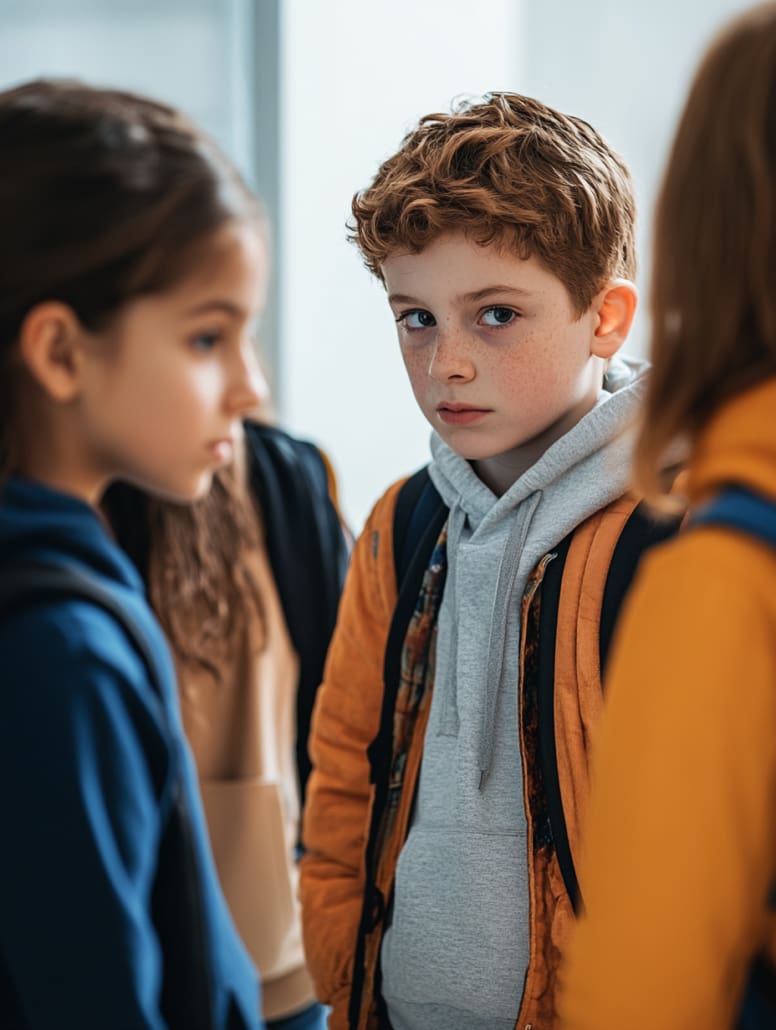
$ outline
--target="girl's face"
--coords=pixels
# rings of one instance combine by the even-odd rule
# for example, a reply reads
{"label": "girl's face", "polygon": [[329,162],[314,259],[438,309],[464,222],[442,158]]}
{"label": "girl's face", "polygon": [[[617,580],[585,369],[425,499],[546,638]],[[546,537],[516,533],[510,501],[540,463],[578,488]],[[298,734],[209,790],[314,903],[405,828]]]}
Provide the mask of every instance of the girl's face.
{"label": "girl's face", "polygon": [[214,234],[203,259],[190,275],[164,293],[141,297],[126,304],[107,330],[87,335],[80,393],[79,444],[83,455],[82,484],[78,492],[95,499],[111,479],[127,479],[154,494],[178,501],[192,501],[207,492],[214,469],[229,462],[240,434],[242,416],[259,405],[267,390],[253,351],[255,323],[264,305],[267,269],[266,247],[256,227],[231,223]]}

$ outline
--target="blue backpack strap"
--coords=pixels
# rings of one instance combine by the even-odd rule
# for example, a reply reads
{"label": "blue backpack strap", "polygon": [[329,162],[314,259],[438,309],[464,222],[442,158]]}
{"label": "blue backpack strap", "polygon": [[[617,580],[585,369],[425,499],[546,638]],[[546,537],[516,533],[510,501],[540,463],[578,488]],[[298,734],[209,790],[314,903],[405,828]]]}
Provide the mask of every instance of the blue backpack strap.
{"label": "blue backpack strap", "polygon": [[707,504],[692,515],[689,525],[715,525],[739,530],[776,547],[776,502],[741,486],[736,485],[727,488],[718,494]]}
{"label": "blue backpack strap", "polygon": [[162,697],[162,688],[156,661],[145,634],[99,577],[85,569],[69,565],[54,565],[30,561],[3,563],[0,587],[0,618],[18,611],[25,607],[59,599],[81,599],[96,605],[109,612],[119,624],[142,659],[154,691]]}
{"label": "blue backpack strap", "polygon": [[[170,811],[163,832],[152,898],[152,914],[164,957],[164,970],[160,1007],[169,1026],[197,1030],[213,1030],[210,967],[198,861],[190,816],[179,776],[174,785]],[[80,599],[106,610],[120,626],[143,661],[153,690],[163,699],[162,682],[153,651],[144,631],[99,577],[85,569],[69,565],[52,565],[28,560],[3,564],[0,585],[0,620],[33,605],[64,599]]]}

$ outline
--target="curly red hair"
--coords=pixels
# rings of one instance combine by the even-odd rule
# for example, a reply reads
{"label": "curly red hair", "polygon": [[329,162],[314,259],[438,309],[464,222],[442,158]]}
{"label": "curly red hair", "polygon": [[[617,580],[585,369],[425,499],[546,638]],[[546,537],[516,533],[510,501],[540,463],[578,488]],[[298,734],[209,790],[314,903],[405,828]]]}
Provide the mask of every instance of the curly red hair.
{"label": "curly red hair", "polygon": [[382,262],[399,251],[418,253],[444,232],[461,231],[481,245],[494,243],[522,258],[535,257],[565,284],[578,315],[587,309],[603,284],[612,277],[635,278],[635,205],[630,175],[623,161],[591,126],[577,118],[566,116],[533,99],[510,93],[489,93],[477,102],[463,100],[448,114],[427,114],[405,138],[398,152],[384,162],[370,186],[353,197],[350,238],[357,244],[369,269],[382,280]]}

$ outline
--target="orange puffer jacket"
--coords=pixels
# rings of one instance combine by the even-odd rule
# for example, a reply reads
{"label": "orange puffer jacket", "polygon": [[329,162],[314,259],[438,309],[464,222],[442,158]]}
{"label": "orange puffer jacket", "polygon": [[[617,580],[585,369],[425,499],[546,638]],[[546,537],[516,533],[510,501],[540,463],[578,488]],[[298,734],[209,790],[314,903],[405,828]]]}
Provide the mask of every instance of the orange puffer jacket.
{"label": "orange puffer jacket", "polygon": [[[418,777],[433,684],[433,660],[439,591],[432,559],[402,653],[402,674],[395,706],[387,715],[392,748],[381,809],[373,813],[376,792],[367,751],[379,732],[383,699],[383,665],[389,631],[397,599],[392,532],[399,482],[377,503],[355,547],[322,684],[317,696],[310,747],[313,764],[304,819],[301,891],[305,948],[319,999],[332,1006],[331,1030],[378,1028],[380,999],[374,987],[386,908],[389,903],[399,854],[406,838]],[[566,559],[558,605],[554,687],[555,747],[559,785],[571,853],[576,860],[580,823],[587,795],[587,750],[602,707],[599,654],[601,602],[614,546],[637,503],[626,496],[592,516],[575,531]],[[515,985],[516,998],[522,995],[517,1027],[549,1030],[555,1019],[556,973],[574,916],[559,865],[539,766],[537,675],[541,586],[553,554],[549,554],[535,568],[523,596],[519,692],[520,734],[528,841],[530,908],[530,959],[525,985]],[[371,863],[367,874],[366,856],[368,840]]]}

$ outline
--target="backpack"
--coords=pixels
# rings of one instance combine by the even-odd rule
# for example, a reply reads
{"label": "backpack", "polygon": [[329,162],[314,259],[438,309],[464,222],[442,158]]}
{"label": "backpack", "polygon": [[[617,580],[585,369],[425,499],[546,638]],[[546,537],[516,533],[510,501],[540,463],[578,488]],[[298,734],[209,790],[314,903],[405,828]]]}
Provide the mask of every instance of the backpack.
{"label": "backpack", "polygon": [[[182,781],[179,777],[174,786],[172,803],[162,835],[157,872],[152,894],[152,915],[164,958],[164,969],[160,1005],[167,1025],[185,1030],[212,1030],[212,989],[196,849]],[[68,565],[53,565],[24,561],[4,565],[0,585],[0,619],[24,608],[62,598],[85,600],[107,611],[121,627],[146,667],[153,690],[162,697],[161,679],[151,647],[143,630],[96,574]]]}
{"label": "backpack", "polygon": [[[589,605],[597,608],[598,653],[602,680],[619,611],[641,559],[648,549],[676,534],[685,516],[654,520],[643,503],[634,501],[624,521],[601,519],[591,533],[577,526],[554,550],[543,579],[540,618],[539,677],[539,755],[558,860],[564,883],[576,913],[582,903],[570,848],[559,785],[554,726],[554,681],[560,594],[565,570],[578,584],[578,598],[587,590]],[[397,498],[393,530],[394,558],[398,599],[386,646],[385,669],[386,693],[398,680],[402,646],[426,568],[448,513],[424,466],[404,483]],[[776,545],[776,505],[738,487],[729,489],[693,517],[690,524],[718,524],[738,529]],[[763,1030],[776,1026],[776,972],[766,957],[758,956],[752,965],[737,1030]],[[363,930],[380,915],[382,900],[368,881],[366,901],[357,943],[355,970],[361,970],[363,961]],[[351,1025],[356,1025],[362,978],[356,971],[351,1002]],[[590,576],[587,569],[593,564],[605,571],[603,582]],[[381,782],[375,782],[375,808],[380,802]],[[370,868],[373,843],[368,840],[366,868]],[[776,883],[768,903],[776,910]],[[594,548],[598,552],[594,563],[586,561]],[[577,623],[578,632],[585,631],[585,623]],[[384,705],[384,716],[390,706]]]}
{"label": "backpack", "polygon": [[[576,566],[579,592],[589,594],[599,610],[597,647],[602,680],[620,607],[645,551],[676,533],[682,517],[656,520],[634,497],[625,521],[613,520],[611,527],[603,520],[589,540],[577,539],[577,526],[554,549],[542,583],[539,655],[539,756],[553,837],[563,881],[575,912],[579,911],[580,895],[562,804],[555,741],[554,693],[558,607],[566,567]],[[395,511],[393,533],[398,600],[386,647],[386,684],[398,673],[403,641],[431,552],[447,517],[448,510],[423,467],[400,488]],[[587,569],[596,565],[606,574],[603,584],[592,582]],[[594,547],[596,561],[588,561]]]}
{"label": "backpack", "polygon": [[[776,548],[776,503],[740,486],[730,486],[724,490],[693,516],[689,524],[695,526],[717,526],[739,531],[764,542]],[[757,955],[752,964],[739,1018],[738,1030],[762,1030],[776,1026],[776,969],[766,955]],[[774,882],[768,901],[769,908],[776,912],[776,882]]]}
{"label": "backpack", "polygon": [[[576,639],[581,640],[587,655],[604,670],[619,608],[645,550],[676,533],[681,517],[656,520],[636,498],[631,496],[616,500],[574,529],[542,562],[545,566],[541,589],[537,680],[538,696],[538,759],[544,783],[548,819],[564,884],[575,912],[581,903],[562,800],[555,740],[555,708],[554,704],[556,650],[561,663],[574,662]],[[367,936],[382,919],[388,903],[374,882],[380,822],[388,800],[394,714],[405,638],[435,546],[449,513],[424,466],[406,480],[399,489],[394,513],[393,544],[397,599],[387,638],[383,670],[384,692],[378,731],[367,751],[374,794],[365,851],[366,878],[363,907],[356,940],[348,1025],[358,1026],[364,983],[364,962]],[[564,624],[564,634],[556,634],[559,611],[573,614],[573,625]],[[564,586],[564,605],[559,604]]]}

